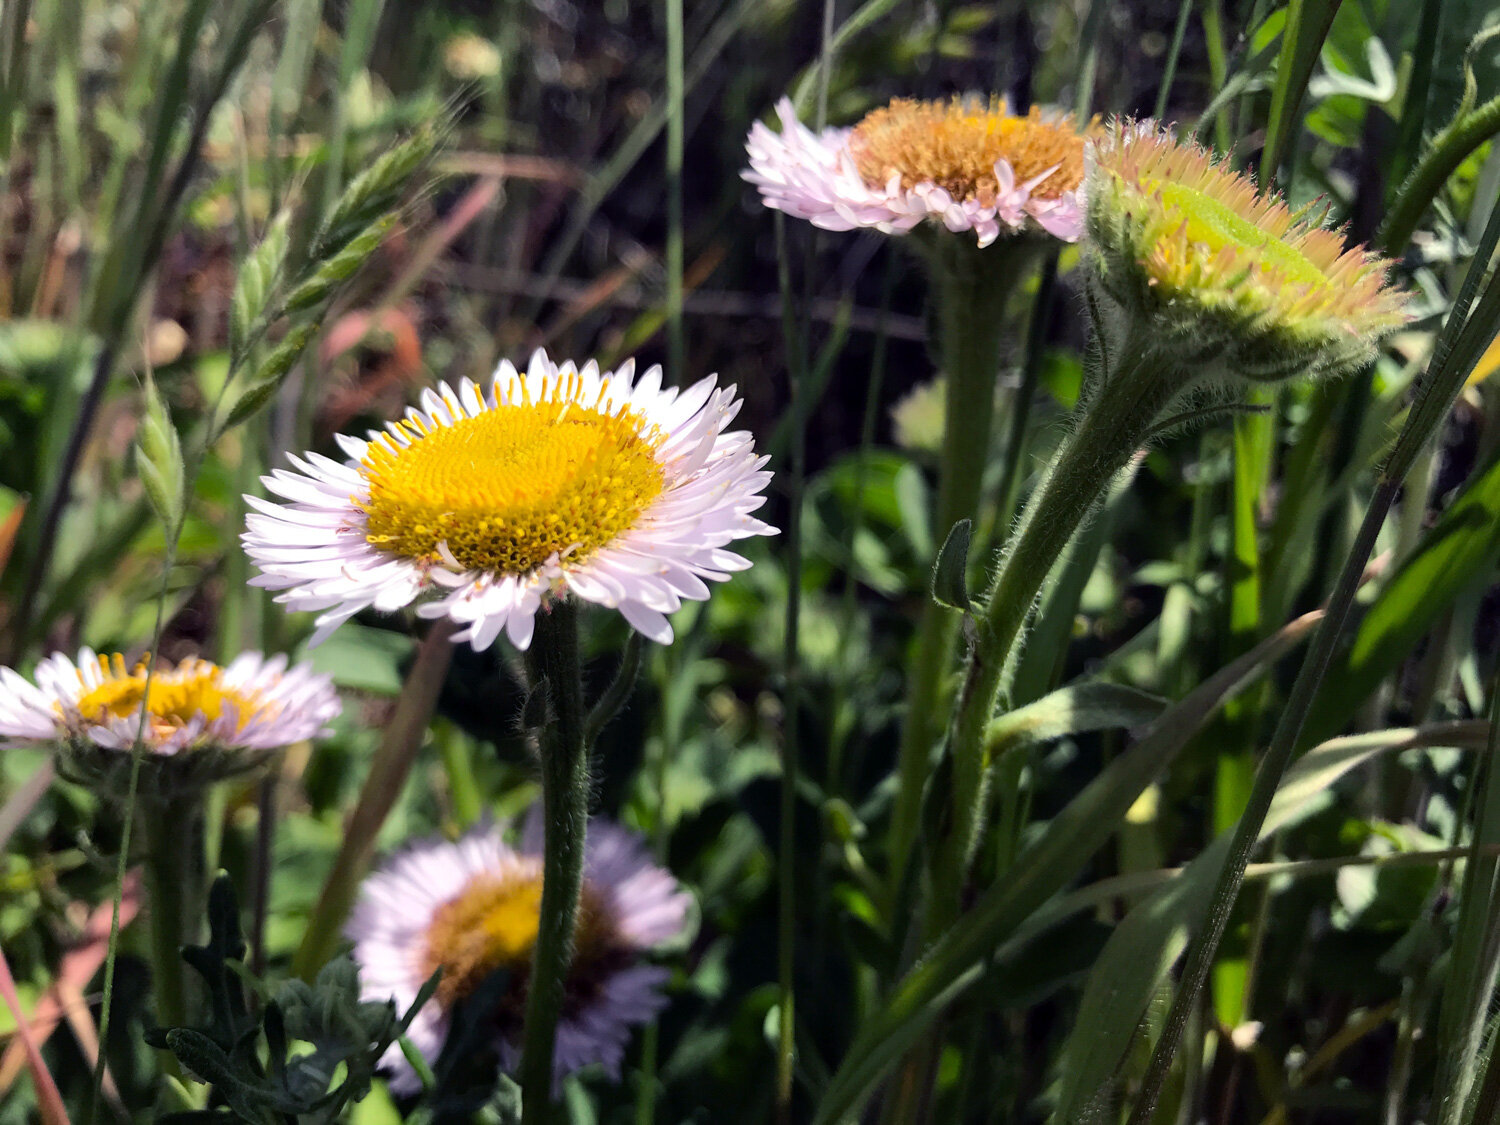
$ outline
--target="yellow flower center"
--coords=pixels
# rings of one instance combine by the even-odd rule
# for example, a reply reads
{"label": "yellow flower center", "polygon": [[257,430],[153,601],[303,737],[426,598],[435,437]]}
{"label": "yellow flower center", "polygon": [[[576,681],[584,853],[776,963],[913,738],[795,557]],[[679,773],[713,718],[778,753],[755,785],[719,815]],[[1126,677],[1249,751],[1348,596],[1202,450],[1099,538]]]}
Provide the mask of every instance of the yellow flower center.
{"label": "yellow flower center", "polygon": [[465,569],[526,575],[558,552],[577,558],[594,551],[631,527],[664,487],[664,477],[654,454],[664,438],[629,408],[609,409],[575,403],[570,396],[577,385],[564,379],[538,400],[497,406],[448,425],[426,425],[417,420],[400,423],[414,440],[404,447],[387,436],[371,442],[361,465],[369,486],[369,499],[359,504],[367,518],[367,541],[375,547],[412,559],[436,562],[442,543]]}
{"label": "yellow flower center", "polygon": [[958,199],[974,199],[991,206],[999,186],[993,169],[1002,157],[1012,166],[1017,184],[1051,171],[1031,192],[1037,198],[1052,199],[1078,187],[1084,173],[1084,140],[1068,117],[1048,122],[1034,106],[1026,116],[1009,115],[997,99],[984,103],[956,98],[948,102],[897,99],[867,115],[854,129],[848,144],[862,178],[873,186],[883,186],[895,174],[906,189],[923,182],[934,182]]}
{"label": "yellow flower center", "polygon": [[1165,208],[1164,225],[1170,229],[1184,224],[1187,241],[1202,248],[1198,253],[1216,254],[1224,250],[1254,250],[1257,262],[1262,270],[1274,272],[1281,281],[1310,286],[1323,286],[1327,284],[1325,273],[1296,247],[1264,230],[1220,201],[1194,188],[1178,183],[1146,183],[1146,187],[1159,193]]}
{"label": "yellow flower center", "polygon": [[148,690],[146,662],[128,669],[121,654],[99,657],[99,667],[105,678],[103,683],[81,695],[76,704],[79,713],[89,723],[103,723],[112,718],[127,718],[135,714],[144,702],[151,728],[157,733],[166,733],[184,726],[198,718],[211,722],[220,718],[226,706],[233,706],[241,727],[256,709],[257,702],[254,696],[223,685],[223,669],[211,662],[194,659],[185,660],[174,669],[158,667],[151,675]]}
{"label": "yellow flower center", "polygon": [[[425,933],[422,970],[425,977],[440,968],[444,970],[435,995],[445,1008],[471,995],[490,974],[504,968],[514,976],[501,1009],[519,1019],[537,936],[542,885],[541,862],[536,857],[525,857],[513,871],[476,875],[460,893],[435,911]],[[575,951],[569,974],[570,998],[575,999],[590,991],[590,984],[623,950],[612,916],[597,893],[585,882],[575,925]]]}

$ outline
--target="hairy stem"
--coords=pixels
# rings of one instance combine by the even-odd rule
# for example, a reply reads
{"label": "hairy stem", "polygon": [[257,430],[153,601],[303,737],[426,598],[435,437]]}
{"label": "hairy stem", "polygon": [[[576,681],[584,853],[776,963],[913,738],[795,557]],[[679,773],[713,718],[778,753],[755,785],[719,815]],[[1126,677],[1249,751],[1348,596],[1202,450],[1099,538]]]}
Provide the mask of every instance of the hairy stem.
{"label": "hairy stem", "polygon": [[[944,438],[939,471],[936,535],[941,540],[958,521],[977,517],[984,471],[989,454],[1005,305],[1032,257],[1020,241],[1013,247],[992,246],[982,251],[948,234],[931,254],[942,367],[946,380]],[[925,600],[908,677],[906,715],[899,748],[898,785],[891,822],[889,845],[892,897],[900,885],[918,830],[923,788],[932,751],[941,737],[944,723],[943,684],[952,663],[958,625],[958,615],[929,598]]]}
{"label": "hairy stem", "polygon": [[545,1125],[551,1111],[555,1033],[565,996],[566,978],[573,951],[575,919],[581,890],[585,852],[588,796],[586,714],[583,697],[576,603],[564,598],[539,615],[534,641],[528,655],[533,690],[547,690],[550,707],[549,720],[539,736],[545,833],[543,883],[539,923],[525,1017],[523,1051],[520,1070],[524,1125]]}
{"label": "hairy stem", "polygon": [[956,911],[963,880],[980,829],[984,795],[984,731],[995,709],[1005,668],[1045,578],[1079,526],[1105,494],[1111,482],[1145,440],[1161,411],[1186,387],[1186,378],[1165,364],[1149,345],[1127,341],[1114,370],[1107,372],[1083,409],[1075,430],[1059,450],[1042,484],[1027,506],[980,615],[950,734],[954,776],[952,827],[937,858],[934,904],[938,921]]}
{"label": "hairy stem", "polygon": [[158,1023],[165,1028],[188,1026],[190,1013],[189,986],[181,951],[184,945],[197,942],[201,922],[206,878],[204,867],[202,794],[197,792],[160,799],[154,795],[142,812],[142,827],[146,845],[145,869],[148,897],[150,933]]}

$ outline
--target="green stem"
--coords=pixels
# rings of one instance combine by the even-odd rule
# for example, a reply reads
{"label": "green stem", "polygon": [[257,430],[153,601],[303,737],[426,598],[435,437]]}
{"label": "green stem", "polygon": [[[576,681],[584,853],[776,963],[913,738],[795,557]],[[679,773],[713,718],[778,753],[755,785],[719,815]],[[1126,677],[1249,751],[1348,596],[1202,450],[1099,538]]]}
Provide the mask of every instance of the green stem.
{"label": "green stem", "polygon": [[1374,241],[1377,246],[1389,253],[1403,253],[1422,218],[1451,176],[1468,156],[1500,130],[1500,97],[1495,97],[1466,115],[1457,118],[1436,137],[1404,184]]}
{"label": "green stem", "polygon": [[[980,249],[943,231],[931,257],[943,373],[946,379],[944,441],[940,459],[936,533],[941,538],[960,520],[976,518],[990,445],[1005,305],[1031,256],[1023,242]],[[908,677],[906,716],[900,743],[897,787],[889,834],[890,884],[893,899],[902,881],[919,828],[923,789],[933,748],[941,738],[944,720],[943,684],[951,665],[959,618],[954,612],[926,598]]]}
{"label": "green stem", "polygon": [[544,822],[543,885],[539,924],[527,1001],[520,1075],[524,1125],[543,1125],[551,1116],[555,1030],[564,1002],[566,977],[572,955],[576,914],[582,885],[588,810],[588,765],[577,606],[571,599],[562,599],[538,615],[535,638],[527,656],[534,691],[545,682],[550,708],[549,721],[540,734],[540,751]]}
{"label": "green stem", "polygon": [[666,157],[668,230],[665,251],[667,283],[666,297],[669,351],[668,377],[673,383],[686,381],[683,323],[683,272],[684,254],[682,174],[684,147],[684,37],[682,0],[666,0],[666,60],[667,134]]}
{"label": "green stem", "polygon": [[205,885],[203,846],[203,811],[200,793],[161,798],[154,795],[143,812],[142,827],[146,845],[145,871],[149,905],[150,933],[158,1023],[165,1028],[188,1026],[190,1013],[188,983],[181,951],[184,945],[198,942]]}
{"label": "green stem", "polygon": [[953,825],[935,865],[934,921],[939,925],[954,912],[982,822],[986,770],[983,751],[985,729],[994,712],[1005,667],[1046,576],[1082,522],[1106,492],[1112,480],[1141,445],[1161,411],[1188,385],[1189,379],[1174,369],[1148,344],[1127,339],[1115,370],[1106,372],[1082,412],[1075,430],[1058,452],[1042,484],[1026,508],[1008,554],[996,576],[978,624],[951,732],[953,764]]}

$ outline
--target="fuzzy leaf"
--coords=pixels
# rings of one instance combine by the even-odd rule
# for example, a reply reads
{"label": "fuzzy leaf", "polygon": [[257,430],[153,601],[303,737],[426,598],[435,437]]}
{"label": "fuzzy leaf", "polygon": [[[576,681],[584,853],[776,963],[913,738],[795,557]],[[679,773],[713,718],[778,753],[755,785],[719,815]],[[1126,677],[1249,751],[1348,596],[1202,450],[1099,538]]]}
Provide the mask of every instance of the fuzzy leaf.
{"label": "fuzzy leaf", "polygon": [[967,561],[973,524],[971,519],[962,519],[955,523],[948,533],[934,566],[930,594],[938,604],[967,612],[971,606],[966,577]]}
{"label": "fuzzy leaf", "polygon": [[1022,744],[1052,740],[1090,731],[1141,726],[1157,718],[1168,705],[1166,700],[1124,685],[1108,683],[1088,682],[1063,687],[1030,704],[993,719],[986,730],[986,758],[992,761],[1011,748]]}

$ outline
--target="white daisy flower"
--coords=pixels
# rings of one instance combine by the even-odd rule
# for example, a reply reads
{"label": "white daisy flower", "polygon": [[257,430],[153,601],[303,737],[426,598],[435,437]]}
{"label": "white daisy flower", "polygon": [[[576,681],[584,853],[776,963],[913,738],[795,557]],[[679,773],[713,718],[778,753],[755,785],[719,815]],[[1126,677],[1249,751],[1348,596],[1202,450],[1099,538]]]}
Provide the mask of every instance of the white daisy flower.
{"label": "white daisy flower", "polygon": [[903,234],[930,218],[953,232],[973,231],[981,248],[1003,236],[1036,229],[1072,243],[1081,236],[1083,217],[1080,190],[1083,178],[1084,138],[1067,114],[1044,114],[1035,106],[1027,115],[1013,115],[1002,100],[953,99],[947,102],[898,99],[872,112],[853,128],[831,128],[815,133],[799,122],[791,102],[783,98],[775,108],[783,127],[779,134],[756,121],[746,142],[751,167],[742,176],[758,187],[765,205],[832,231],[871,227],[888,234]]}
{"label": "white daisy flower", "polygon": [[[497,970],[509,969],[511,986],[493,1016],[501,1067],[514,1072],[520,1058],[522,1018],[538,925],[543,873],[541,816],[529,815],[518,849],[507,845],[497,824],[483,823],[458,840],[429,839],[407,846],[367,879],[345,929],[360,968],[362,997],[372,1001],[391,1000],[404,1013],[436,969],[444,970],[436,993],[413,1018],[406,1035],[429,1063],[437,1059],[449,1030],[450,1010]],[[595,1062],[617,1081],[632,1027],[649,1023],[666,1005],[667,969],[641,962],[640,953],[682,936],[691,900],[667,871],[653,864],[640,838],[605,819],[594,819],[588,827],[582,894],[563,1011],[557,1026],[553,1069],[557,1080]],[[416,1092],[420,1082],[397,1045],[383,1058],[396,1093]]]}
{"label": "white daisy flower", "polygon": [[245,652],[225,667],[192,657],[174,666],[158,661],[147,682],[147,663],[128,665],[121,654],[102,656],[84,647],[76,660],[57,652],[39,662],[32,683],[10,668],[0,668],[0,738],[6,746],[64,746],[64,771],[93,782],[127,765],[138,733],[151,760],[179,781],[212,780],[254,767],[285,746],[319,736],[342,709],[330,678],[303,664],[288,667],[287,657]]}
{"label": "white daisy flower", "polygon": [[423,392],[420,406],[366,441],[340,434],[344,465],[312,452],[261,480],[287,504],[246,497],[259,512],[248,517],[244,548],[261,571],[253,583],[283,592],[276,599],[296,610],[319,611],[313,644],[365,607],[390,612],[422,599],[420,616],[449,618],[463,627],[454,636],[483,651],[504,631],[519,649],[529,646],[536,614],[547,598],[568,595],[619,610],[633,628],[661,644],[673,639],[666,615],[710,595],[704,580],[720,581],[751,564],[725,547],[739,538],[776,533],[753,515],[771,478],[746,432],[725,432],[741,406],[733,387],[718,388],[713,375],[684,390],[662,387],[660,367],[652,366],[636,381],[633,360],[613,372],[553,362],[538,349],[524,374],[503,361],[487,395],[469,380]]}

